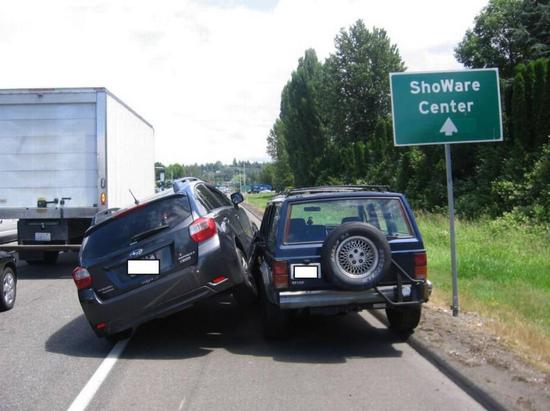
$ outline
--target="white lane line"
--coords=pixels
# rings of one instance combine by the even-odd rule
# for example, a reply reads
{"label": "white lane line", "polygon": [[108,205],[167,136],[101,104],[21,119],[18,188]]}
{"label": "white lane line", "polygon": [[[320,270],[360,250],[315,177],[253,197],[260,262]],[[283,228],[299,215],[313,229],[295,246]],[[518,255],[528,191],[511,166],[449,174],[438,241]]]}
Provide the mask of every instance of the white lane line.
{"label": "white lane line", "polygon": [[103,361],[72,403],[68,409],[68,411],[82,411],[86,409],[101,385],[105,380],[118,359],[127,345],[130,339],[126,339],[116,343]]}

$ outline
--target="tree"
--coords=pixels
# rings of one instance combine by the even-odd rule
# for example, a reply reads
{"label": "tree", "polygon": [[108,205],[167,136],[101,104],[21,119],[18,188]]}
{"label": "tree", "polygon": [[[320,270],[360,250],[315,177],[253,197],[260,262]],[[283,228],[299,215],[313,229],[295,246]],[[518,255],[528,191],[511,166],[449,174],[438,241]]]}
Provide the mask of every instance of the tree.
{"label": "tree", "polygon": [[532,109],[533,107],[533,134],[534,146],[537,147],[545,143],[546,139],[545,131],[547,119],[549,115],[549,111],[545,111],[545,95],[549,86],[546,82],[547,71],[549,63],[547,59],[538,59],[530,64],[534,64],[534,73],[533,102]]}
{"label": "tree", "polygon": [[268,153],[274,161],[273,165],[274,169],[272,179],[272,183],[276,191],[281,191],[294,185],[294,179],[288,161],[288,156],[284,132],[284,126],[281,120],[277,119],[269,133],[268,138]]}
{"label": "tree", "polygon": [[342,29],[335,41],[336,51],[326,60],[323,76],[324,83],[323,104],[323,109],[331,136],[339,144],[346,144],[358,141],[366,142],[367,138],[373,133],[379,117],[386,117],[390,111],[389,86],[389,72],[403,71],[405,68],[396,45],[392,44],[385,30],[377,28],[368,30],[362,20],[358,20],[348,31]]}
{"label": "tree", "polygon": [[499,67],[502,76],[506,78],[513,76],[513,68],[520,63],[525,63],[532,59],[550,55],[550,30],[550,9],[547,1],[519,0],[490,0],[488,4],[475,19],[473,29],[468,29],[464,37],[455,50],[455,56],[459,62],[470,68]]}
{"label": "tree", "polygon": [[520,70],[514,77],[512,92],[512,136],[517,150],[522,150],[525,143],[525,139],[527,136],[527,130],[529,129],[527,105],[525,100],[526,100],[525,84],[524,77]]}
{"label": "tree", "polygon": [[321,67],[314,50],[309,49],[299,61],[297,70],[292,73],[291,79],[284,88],[282,95],[280,120],[284,126],[284,139],[287,148],[288,162],[292,171],[297,185],[313,185],[318,175],[321,159],[325,146],[325,138],[318,108],[317,86]]}

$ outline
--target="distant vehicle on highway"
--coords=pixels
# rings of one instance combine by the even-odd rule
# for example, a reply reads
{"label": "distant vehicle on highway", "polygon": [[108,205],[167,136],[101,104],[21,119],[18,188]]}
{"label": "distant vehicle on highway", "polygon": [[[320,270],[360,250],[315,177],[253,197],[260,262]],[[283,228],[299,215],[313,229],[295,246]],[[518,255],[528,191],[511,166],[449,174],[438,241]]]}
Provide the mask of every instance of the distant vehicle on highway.
{"label": "distant vehicle on highway", "polygon": [[131,207],[108,213],[86,232],[79,258],[81,263],[72,273],[78,292],[78,296],[85,315],[96,334],[114,340],[126,337],[140,323],[184,309],[199,301],[223,292],[232,292],[239,303],[248,304],[256,299],[257,291],[248,263],[252,242],[255,232],[245,211],[237,205],[243,201],[241,193],[234,193],[230,199],[213,187],[195,178],[185,178],[174,182],[173,189],[167,190]]}
{"label": "distant vehicle on highway", "polygon": [[288,330],[290,314],[296,311],[326,314],[342,313],[370,308],[385,309],[391,329],[408,336],[419,323],[422,303],[427,301],[431,292],[431,284],[427,279],[427,260],[423,242],[411,209],[403,195],[386,191],[386,187],[354,186],[327,186],[291,190],[268,203],[259,232],[256,237],[253,255],[256,279],[263,291],[261,301],[264,332],[267,337],[282,337]]}
{"label": "distant vehicle on highway", "polygon": [[262,192],[270,192],[273,190],[272,185],[268,184],[252,184],[247,192],[247,193],[252,194],[254,194]]}
{"label": "distant vehicle on highway", "polygon": [[16,263],[15,258],[13,255],[0,251],[0,311],[6,311],[12,309],[15,303],[17,279],[16,274]]}
{"label": "distant vehicle on highway", "polygon": [[19,258],[30,263],[54,263],[59,251],[56,246],[67,244],[80,244],[84,233],[96,213],[111,207],[121,207],[133,201],[129,188],[138,199],[154,194],[154,132],[152,126],[105,88],[63,88],[59,89],[28,89],[0,90],[0,117],[2,121],[2,165],[0,169],[0,219],[18,219],[18,245],[48,246],[47,250],[19,249]]}

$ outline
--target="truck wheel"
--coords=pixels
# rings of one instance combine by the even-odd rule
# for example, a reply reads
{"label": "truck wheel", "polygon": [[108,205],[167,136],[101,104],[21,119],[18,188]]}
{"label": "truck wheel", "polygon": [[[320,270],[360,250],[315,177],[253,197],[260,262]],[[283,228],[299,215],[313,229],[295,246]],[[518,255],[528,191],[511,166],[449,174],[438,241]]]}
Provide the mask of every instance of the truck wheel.
{"label": "truck wheel", "polygon": [[16,297],[16,286],[17,280],[14,271],[9,267],[5,267],[2,273],[0,273],[0,311],[6,311],[12,309],[14,305]]}
{"label": "truck wheel", "polygon": [[43,260],[45,264],[47,264],[51,265],[56,264],[59,254],[59,252],[57,251],[49,251],[44,253],[44,257]]}
{"label": "truck wheel", "polygon": [[331,231],[325,240],[321,252],[322,266],[330,280],[340,288],[354,290],[362,290],[374,287],[386,274],[389,270],[391,265],[391,250],[384,233],[373,226],[362,222],[355,222],[343,224]]}
{"label": "truck wheel", "polygon": [[40,259],[26,259],[25,262],[29,265],[40,265],[44,264],[51,265],[56,264],[58,258],[59,252],[55,251],[47,251],[49,252],[44,252],[42,258]]}
{"label": "truck wheel", "polygon": [[287,336],[289,331],[290,317],[289,311],[280,309],[280,307],[268,301],[266,297],[262,295],[261,302],[262,323],[263,333],[266,339],[283,339]]}
{"label": "truck wheel", "polygon": [[242,274],[244,281],[233,289],[233,295],[238,304],[245,306],[249,305],[257,301],[258,297],[258,291],[255,279],[248,265],[245,254],[238,247],[236,251],[239,258],[240,266]]}
{"label": "truck wheel", "polygon": [[421,316],[421,306],[417,307],[411,308],[406,309],[398,310],[390,308],[386,308],[386,313],[389,324],[389,328],[394,331],[402,335],[407,336],[413,333],[414,329],[418,326]]}

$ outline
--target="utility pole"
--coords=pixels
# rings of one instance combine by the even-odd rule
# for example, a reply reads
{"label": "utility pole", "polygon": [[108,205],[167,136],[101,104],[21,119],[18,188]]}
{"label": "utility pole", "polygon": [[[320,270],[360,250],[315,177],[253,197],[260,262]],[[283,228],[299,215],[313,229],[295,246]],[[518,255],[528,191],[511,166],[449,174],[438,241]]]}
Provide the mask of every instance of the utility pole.
{"label": "utility pole", "polygon": [[245,187],[246,190],[246,167],[244,161],[243,163],[243,179],[244,183],[243,184]]}

